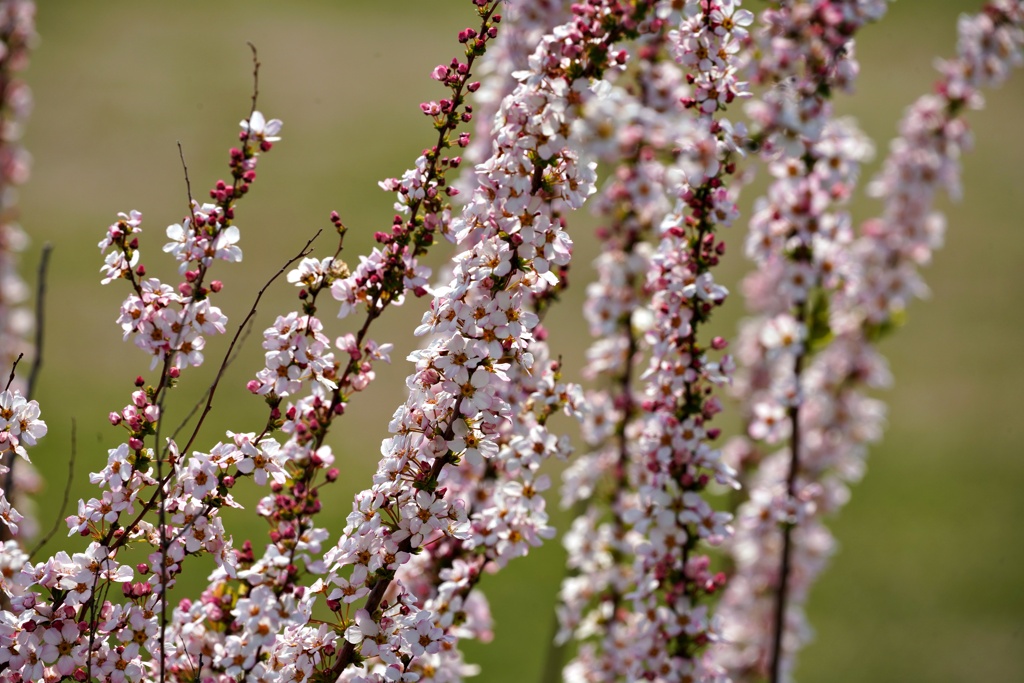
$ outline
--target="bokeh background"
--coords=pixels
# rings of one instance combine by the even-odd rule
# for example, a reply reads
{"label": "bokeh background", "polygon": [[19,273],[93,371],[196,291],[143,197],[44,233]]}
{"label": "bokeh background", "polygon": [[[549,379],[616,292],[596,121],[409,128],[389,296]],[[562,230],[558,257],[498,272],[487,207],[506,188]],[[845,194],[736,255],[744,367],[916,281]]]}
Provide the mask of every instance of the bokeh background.
{"label": "bokeh background", "polygon": [[[38,503],[41,525],[49,528],[58,511],[70,451],[72,418],[77,421],[78,456],[72,500],[89,493],[86,472],[99,469],[122,435],[104,417],[127,403],[135,375],[146,372],[149,360],[123,340],[114,319],[126,289],[122,283],[100,286],[98,242],[117,212],[138,209],[144,213],[143,260],[151,272],[170,279],[172,270],[160,252],[164,227],[186,215],[186,195],[176,143],[181,142],[197,197],[227,172],[226,153],[249,106],[251,87],[250,40],[261,54],[260,109],[284,120],[283,140],[261,162],[258,181],[237,212],[245,258],[241,266],[217,266],[227,288],[219,303],[234,322],[243,318],[256,291],[337,209],[351,229],[347,258],[368,251],[372,232],[390,225],[392,199],[375,182],[401,173],[435,136],[417,103],[442,95],[428,71],[457,54],[456,32],[474,22],[467,0],[394,3],[360,1],[261,3],[235,1],[154,3],[45,0],[38,9],[39,42],[26,75],[37,101],[24,141],[34,157],[33,177],[21,192],[21,217],[34,243],[22,262],[31,281],[43,242],[55,245],[48,286],[44,369],[37,395],[51,431],[33,455],[48,484]],[[884,344],[896,379],[885,442],[872,450],[867,477],[833,527],[843,547],[814,593],[810,609],[818,640],[801,656],[798,677],[801,681],[1024,681],[1024,419],[1021,415],[1024,379],[1024,224],[1024,75],[1018,73],[969,120],[976,133],[976,150],[964,159],[965,201],[947,208],[950,227],[946,246],[926,274],[934,296],[913,306],[907,326]],[[979,9],[977,0],[900,0],[881,24],[864,29],[857,51],[863,67],[857,96],[839,102],[885,150],[903,108],[935,82],[934,58],[953,54],[957,13]],[[497,619],[495,644],[468,646],[471,659],[484,665],[483,681],[537,681],[551,631],[553,597],[561,577],[562,550],[554,541],[484,583]],[[353,492],[368,484],[391,411],[403,399],[404,353],[416,343],[409,332],[427,302],[412,300],[377,324],[371,337],[396,343],[395,363],[357,400],[331,439],[344,474],[325,511],[336,538]],[[262,365],[258,331],[295,304],[294,291],[281,282],[263,303],[254,333],[223,383],[200,447],[210,447],[226,430],[259,430],[263,403],[246,392],[243,383]],[[577,244],[575,287],[551,322],[553,347],[576,369],[586,340],[579,305],[593,250],[590,218],[578,216],[571,222]],[[209,374],[190,372],[169,408],[170,425],[184,415],[207,385]],[[263,523],[234,514],[235,538],[263,542]],[[730,273],[734,283],[745,267],[736,234]],[[853,207],[858,220],[874,215],[878,206],[865,199]],[[207,565],[177,592],[195,593]],[[317,245],[322,256],[334,249],[329,228]],[[743,313],[737,296],[727,308],[734,320]],[[208,346],[210,359],[223,355],[224,341]],[[327,330],[332,337],[350,329],[336,320]]]}

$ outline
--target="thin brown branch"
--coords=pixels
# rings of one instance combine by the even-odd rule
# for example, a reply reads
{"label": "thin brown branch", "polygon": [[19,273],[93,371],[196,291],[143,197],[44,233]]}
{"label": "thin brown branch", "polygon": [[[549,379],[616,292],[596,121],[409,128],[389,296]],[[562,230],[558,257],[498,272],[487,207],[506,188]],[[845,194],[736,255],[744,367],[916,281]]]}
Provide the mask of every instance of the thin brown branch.
{"label": "thin brown branch", "polygon": [[[247,324],[243,323],[244,330],[238,347],[233,354],[226,358],[225,363],[225,369],[231,366],[238,357],[245,342],[251,334],[255,320],[249,320]],[[200,397],[195,403],[189,412],[174,431],[169,438],[173,441],[181,431],[195,415],[203,405],[205,399]]]}
{"label": "thin brown branch", "polygon": [[[787,522],[783,529],[783,544],[781,553],[780,566],[773,620],[773,629],[769,665],[769,683],[778,683],[781,679],[781,666],[783,655],[783,645],[785,626],[785,615],[789,590],[789,576],[791,569],[792,548],[793,544],[792,534],[795,524]],[[790,460],[786,483],[786,495],[791,502],[795,492],[800,463],[801,434],[799,424],[799,402],[789,408],[788,413],[791,428],[790,447]],[[799,386],[802,374],[806,351],[801,351],[796,357],[794,365],[794,375],[799,392]],[[799,319],[806,322],[806,306],[801,305],[799,311]]]}
{"label": "thin brown branch", "polygon": [[37,275],[36,310],[35,315],[34,356],[27,382],[25,397],[31,399],[34,393],[43,358],[44,327],[45,319],[45,302],[47,287],[47,277],[49,262],[53,249],[52,244],[48,242],[43,245]]}
{"label": "thin brown branch", "polygon": [[7,383],[5,387],[5,391],[9,390],[11,385],[15,379],[17,367],[24,356],[24,353],[19,353],[12,366],[10,374]]}
{"label": "thin brown branch", "polygon": [[188,169],[183,151],[183,147],[180,141],[178,141],[177,146],[179,153],[179,157],[181,161],[184,179],[186,187],[188,204],[189,210],[193,225],[195,224],[195,213],[194,202]]}
{"label": "thin brown branch", "polygon": [[259,71],[261,64],[258,58],[258,54],[257,49],[252,42],[247,41],[247,44],[251,50],[252,54],[253,72],[253,90],[251,98],[251,108],[249,117],[250,121],[256,110],[259,91]]}
{"label": "thin brown branch", "polygon": [[38,553],[53,536],[60,527],[65,515],[70,499],[71,489],[74,476],[74,468],[77,457],[77,424],[75,418],[72,418],[71,425],[71,448],[70,457],[68,465],[68,473],[60,508],[52,527],[46,535],[42,537],[35,547],[29,554],[29,562]]}

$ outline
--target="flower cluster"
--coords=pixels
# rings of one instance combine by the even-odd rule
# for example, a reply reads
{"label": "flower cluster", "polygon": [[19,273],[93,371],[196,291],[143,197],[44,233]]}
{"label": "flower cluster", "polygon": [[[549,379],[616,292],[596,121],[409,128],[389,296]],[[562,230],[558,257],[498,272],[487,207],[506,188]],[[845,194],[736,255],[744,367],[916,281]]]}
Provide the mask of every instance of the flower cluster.
{"label": "flower cluster", "polygon": [[17,271],[17,254],[27,246],[28,237],[16,221],[16,187],[28,180],[30,157],[19,141],[33,103],[30,88],[17,76],[28,64],[29,51],[36,39],[33,3],[26,0],[5,0],[0,6],[0,108],[4,123],[0,131],[0,354],[0,366],[11,367],[20,352],[28,351],[25,337],[31,326],[30,317],[20,307],[28,297],[27,286]]}
{"label": "flower cluster", "polygon": [[[0,395],[0,477],[8,475],[10,466],[2,463],[13,462],[14,456],[19,456],[27,462],[29,461],[26,446],[30,447],[36,445],[38,439],[47,433],[47,425],[40,418],[39,404],[33,400],[28,400],[17,391],[5,390]],[[0,488],[0,519],[13,537],[19,533],[19,525],[24,518],[5,496],[6,490]]]}
{"label": "flower cluster", "polygon": [[[727,345],[718,337],[706,348],[698,339],[698,331],[727,296],[727,290],[716,283],[711,272],[725,250],[715,231],[734,222],[738,211],[724,181],[734,170],[737,130],[718,113],[745,91],[732,56],[751,17],[737,6],[714,3],[691,4],[677,20],[679,25],[660,40],[687,73],[658,60],[659,42],[644,47],[651,64],[639,90],[648,100],[632,105],[644,113],[626,121],[617,138],[629,152],[608,192],[620,208],[611,215],[625,217],[605,257],[623,273],[617,279],[638,278],[626,268],[644,269],[643,300],[620,285],[612,298],[595,285],[590,305],[592,330],[605,338],[594,347],[593,366],[618,376],[619,393],[597,402],[604,418],[593,423],[597,445],[605,431],[608,445],[572,469],[565,491],[585,500],[594,484],[577,482],[582,471],[604,471],[612,481],[610,522],[593,506],[578,520],[566,540],[575,576],[563,585],[562,638],[573,630],[578,638],[598,640],[585,644],[564,673],[569,680],[622,679],[676,680],[683,677],[709,681],[717,675],[706,659],[704,646],[718,636],[704,599],[722,587],[697,543],[719,544],[729,533],[728,516],[713,510],[702,493],[711,480],[732,484],[731,474],[711,444],[720,433],[708,423],[721,408],[712,387],[727,382],[731,359],[713,360],[708,354]],[[634,251],[647,226],[659,228],[647,256],[623,255],[618,240]],[[631,376],[640,350],[648,357],[640,391],[634,396]],[[670,169],[657,162],[654,153],[670,145],[677,151]],[[684,113],[695,107],[700,113],[695,121]],[[727,94],[709,104],[711,91]],[[599,286],[613,288],[616,277]],[[648,118],[654,125],[637,125]],[[580,611],[592,602],[585,617]]]}
{"label": "flower cluster", "polygon": [[766,10],[760,40],[764,57],[756,68],[756,80],[780,84],[750,108],[772,180],[767,195],[756,201],[745,252],[758,267],[745,284],[748,303],[759,317],[747,322],[742,336],[740,360],[746,372],[736,389],[746,404],[747,436],[770,447],[785,444],[755,470],[760,454],[751,444],[738,440],[730,443],[730,453],[747,456],[737,461],[749,499],[738,509],[736,536],[730,548],[735,568],[719,612],[726,629],[717,655],[735,681],[768,675],[777,681],[791,663],[782,653],[794,651],[796,638],[805,638],[800,607],[806,597],[803,568],[795,568],[793,547],[810,548],[814,535],[804,524],[838,489],[824,490],[818,483],[796,478],[816,448],[827,448],[828,438],[812,439],[806,429],[817,395],[809,368],[811,355],[828,341],[830,302],[857,278],[848,252],[853,238],[849,216],[838,208],[847,201],[856,183],[860,165],[873,150],[851,121],[833,120],[828,97],[833,87],[850,88],[857,69],[853,56],[853,36],[861,26],[880,17],[884,4],[865,2],[835,2],[813,7],[802,5]]}
{"label": "flower cluster", "polygon": [[[482,567],[453,562],[458,578],[443,570],[445,584],[431,602],[420,604],[403,568],[422,548],[450,542],[453,552],[478,552],[498,566],[523,553],[549,530],[538,493],[545,485],[535,473],[543,459],[566,449],[546,428],[546,416],[561,405],[574,408],[574,401],[555,385],[557,363],[540,364],[534,353],[539,320],[529,304],[559,283],[558,269],[568,263],[571,244],[555,211],[577,208],[593,189],[593,165],[581,162],[565,138],[575,113],[562,100],[571,87],[582,93],[606,65],[592,62],[575,78],[572,67],[587,41],[606,50],[620,36],[596,29],[614,8],[595,3],[592,14],[584,12],[541,44],[498,114],[493,155],[477,168],[477,188],[462,215],[451,223],[456,240],[470,245],[455,258],[450,284],[436,289],[434,301],[418,331],[435,335],[427,347],[411,356],[417,370],[407,379],[411,397],[392,419],[393,437],[384,442],[374,486],[358,495],[341,541],[325,557],[332,567],[321,589],[333,600],[344,625],[352,609],[339,598],[361,585],[369,591],[345,633],[346,641],[331,665],[332,676],[344,673],[353,661],[374,658],[373,680],[438,672],[436,662],[415,659],[449,650],[458,633],[433,608],[449,610],[454,599],[461,603]],[[475,477],[459,477],[458,485],[448,486],[451,466],[482,468],[489,460],[495,482],[475,489],[489,504],[471,512],[459,489]]]}
{"label": "flower cluster", "polygon": [[790,678],[796,652],[811,638],[803,609],[810,588],[834,551],[835,542],[822,521],[849,500],[848,485],[862,475],[867,445],[880,437],[885,411],[882,403],[865,395],[865,390],[887,386],[892,379],[873,343],[890,328],[911,298],[925,291],[915,268],[925,263],[941,238],[941,218],[931,207],[940,186],[955,195],[959,151],[966,146],[966,129],[957,114],[969,100],[976,102],[977,87],[997,84],[1009,64],[1020,61],[1020,4],[993,4],[974,20],[961,20],[960,59],[944,63],[939,97],[928,95],[911,108],[881,176],[871,187],[887,199],[885,217],[865,224],[856,238],[847,215],[832,208],[845,202],[856,183],[858,166],[870,154],[870,146],[850,121],[832,119],[826,96],[833,87],[849,88],[857,72],[850,41],[859,27],[882,16],[883,4],[866,2],[836,3],[813,11],[799,7],[769,11],[764,39],[773,46],[759,74],[787,83],[754,113],[765,134],[765,149],[775,180],[752,218],[747,253],[760,267],[747,281],[748,303],[763,317],[747,323],[740,357],[746,373],[738,388],[746,405],[749,437],[769,447],[782,443],[785,448],[766,457],[755,443],[736,441],[729,447],[744,475],[749,500],[739,508],[737,535],[730,552],[736,567],[719,611],[728,630],[718,657],[735,681]]}
{"label": "flower cluster", "polygon": [[[6,593],[11,609],[4,612],[3,661],[6,669],[25,680],[70,676],[89,681],[94,674],[138,681],[146,671],[163,680],[166,657],[146,660],[141,652],[165,653],[166,590],[174,584],[186,555],[212,553],[223,571],[234,574],[237,560],[219,517],[210,514],[211,509],[235,504],[228,490],[236,478],[280,476],[282,461],[275,441],[253,443],[252,435],[230,434],[232,441],[218,444],[209,452],[183,457],[174,441],[161,445],[158,438],[163,394],[179,379],[181,366],[201,364],[204,335],[224,332],[225,317],[207,299],[222,288],[218,280],[205,284],[206,273],[215,260],[239,261],[238,232],[232,223],[235,201],[246,193],[255,178],[256,155],[271,148],[280,125],[254,112],[242,124],[242,147],[231,150],[232,184],[218,182],[210,193],[213,204],[192,204],[188,219],[167,229],[171,241],[164,249],[178,261],[183,278],[176,289],[146,276],[139,259],[140,213],[121,214],[99,246],[109,251],[103,271],[106,283],[117,277],[129,280],[134,291],[123,304],[119,322],[129,338],[163,364],[157,386],[150,386],[139,376],[129,405],[110,415],[110,422],[127,430],[127,440],[109,451],[106,466],[88,478],[103,491],[99,497],[79,501],[77,513],[67,519],[70,531],[92,539],[86,551],[69,556],[64,551],[37,565],[27,564],[21,579]],[[0,399],[9,449],[20,454],[46,431],[35,402],[27,402],[18,394],[6,393]],[[151,546],[147,561],[132,567],[118,558],[123,548],[136,544]],[[108,598],[112,584],[122,584],[123,603]],[[158,513],[156,524],[144,518],[150,512]],[[42,592],[23,591],[29,585]]]}
{"label": "flower cluster", "polygon": [[[28,294],[28,286],[18,271],[19,254],[27,247],[30,238],[17,222],[17,187],[28,180],[31,157],[20,142],[33,102],[31,90],[18,74],[27,67],[30,50],[36,41],[35,24],[35,4],[28,0],[4,0],[0,5],[0,149],[0,368],[14,368],[22,354],[34,362],[27,338],[33,326],[32,316],[24,307]],[[32,465],[26,462],[15,465],[14,452],[10,451],[0,458],[0,466],[5,470],[0,476],[0,487],[11,497],[4,507],[15,501],[27,516],[20,517],[17,527],[0,527],[0,541],[14,536],[28,538],[34,535],[35,521],[31,513],[32,501],[26,496],[39,488],[38,476]],[[27,371],[14,377],[13,388],[29,395],[33,388]]]}

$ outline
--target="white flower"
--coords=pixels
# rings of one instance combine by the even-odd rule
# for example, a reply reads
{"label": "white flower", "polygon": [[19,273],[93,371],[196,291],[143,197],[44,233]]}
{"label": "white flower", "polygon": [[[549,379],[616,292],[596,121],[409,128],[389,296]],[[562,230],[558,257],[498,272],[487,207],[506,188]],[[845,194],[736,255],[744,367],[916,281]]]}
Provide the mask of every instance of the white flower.
{"label": "white flower", "polygon": [[281,139],[278,135],[282,126],[282,122],[277,119],[266,120],[261,112],[255,110],[248,120],[244,120],[240,122],[241,128],[249,133],[250,137],[254,137],[269,142],[275,142]]}

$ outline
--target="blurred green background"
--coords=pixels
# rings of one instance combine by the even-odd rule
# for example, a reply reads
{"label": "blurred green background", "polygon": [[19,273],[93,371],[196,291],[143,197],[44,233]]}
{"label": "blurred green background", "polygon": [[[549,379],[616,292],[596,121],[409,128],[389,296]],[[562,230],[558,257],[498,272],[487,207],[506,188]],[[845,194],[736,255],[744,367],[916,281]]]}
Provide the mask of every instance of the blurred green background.
{"label": "blurred green background", "polygon": [[[32,456],[49,483],[39,505],[42,526],[49,527],[57,513],[70,447],[71,419],[77,419],[78,461],[74,497],[89,494],[85,472],[98,470],[121,435],[104,418],[127,402],[134,377],[148,368],[148,359],[122,339],[114,320],[126,289],[122,283],[100,286],[97,243],[118,211],[143,211],[142,257],[150,272],[170,279],[173,271],[161,253],[165,226],[184,217],[186,196],[176,143],[181,142],[197,197],[226,172],[226,152],[250,103],[250,40],[261,53],[260,110],[284,120],[283,139],[261,162],[258,181],[237,212],[245,263],[217,266],[227,288],[218,301],[233,322],[242,319],[258,287],[337,210],[351,229],[347,257],[368,251],[372,232],[390,225],[392,199],[375,182],[402,172],[435,136],[417,104],[443,95],[428,71],[457,54],[456,32],[474,23],[468,0],[421,2],[91,2],[45,0],[38,10],[40,41],[26,75],[37,100],[25,141],[35,160],[31,179],[21,192],[21,221],[34,240],[22,270],[31,281],[42,242],[53,242],[44,369],[37,396],[51,431]],[[971,118],[977,149],[965,158],[965,201],[949,207],[948,242],[926,274],[934,297],[911,308],[908,325],[885,345],[898,384],[883,397],[891,406],[887,438],[871,453],[868,476],[833,527],[843,547],[814,594],[810,610],[818,640],[800,657],[801,681],[1024,681],[1024,458],[1024,418],[1020,417],[1024,379],[1024,267],[1024,187],[1024,76],[1017,74]],[[954,51],[956,15],[981,7],[976,0],[900,0],[882,24],[865,29],[857,51],[863,67],[858,96],[839,102],[877,142],[880,157],[904,107],[934,83],[933,59]],[[468,647],[471,658],[485,666],[481,681],[536,681],[551,627],[552,600],[561,576],[561,547],[551,543],[484,583],[497,619],[495,644]],[[335,535],[347,511],[351,493],[368,483],[389,416],[404,396],[405,353],[417,343],[408,333],[426,302],[412,300],[376,325],[371,337],[396,343],[395,363],[358,399],[331,439],[344,472],[336,495],[326,502]],[[263,406],[243,386],[262,361],[258,331],[295,303],[294,292],[281,282],[263,303],[254,334],[225,379],[199,448],[209,448],[226,430],[259,430]],[[575,287],[551,322],[553,347],[573,369],[580,366],[582,282],[594,254],[588,217],[573,221],[577,246]],[[175,424],[208,384],[209,374],[190,372],[169,408],[168,424]],[[248,536],[262,546],[262,523],[233,515],[236,542]],[[729,277],[735,282],[745,268],[736,234]],[[874,215],[878,207],[865,199],[853,209],[858,220]],[[203,574],[194,570],[179,594],[193,593]],[[318,245],[321,257],[334,248],[329,229]],[[220,340],[208,346],[208,358],[220,358],[226,346]],[[326,305],[330,337],[352,328],[333,322]],[[738,319],[743,305],[735,296],[729,314]]]}

